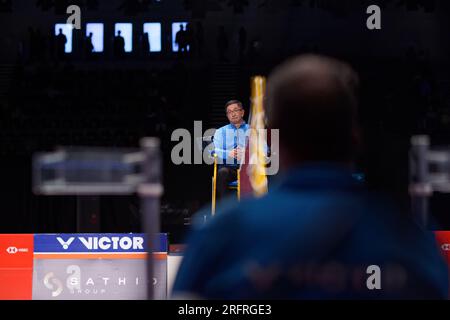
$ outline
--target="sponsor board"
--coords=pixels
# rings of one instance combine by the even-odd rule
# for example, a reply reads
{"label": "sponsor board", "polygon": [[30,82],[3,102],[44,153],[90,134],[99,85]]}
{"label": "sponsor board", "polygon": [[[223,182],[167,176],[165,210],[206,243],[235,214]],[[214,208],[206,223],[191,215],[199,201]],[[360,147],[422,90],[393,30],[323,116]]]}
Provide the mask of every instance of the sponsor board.
{"label": "sponsor board", "polygon": [[438,245],[442,254],[446,259],[449,264],[449,268],[450,266],[450,231],[436,231],[435,234]]}
{"label": "sponsor board", "polygon": [[[139,253],[146,253],[146,234],[43,234],[34,236],[35,246],[34,251],[36,254],[53,253]],[[154,238],[153,245],[153,252],[167,252],[167,234],[159,234]]]}
{"label": "sponsor board", "polygon": [[[145,234],[48,234],[34,236],[35,247],[33,279],[33,299],[84,300],[116,300],[133,300],[146,299],[147,278],[146,273],[146,239]],[[160,234],[154,240],[153,244],[154,272],[153,284],[156,299],[167,299],[167,234]]]}
{"label": "sponsor board", "polygon": [[[41,259],[36,261],[33,276],[33,300],[49,300],[53,299],[62,300],[140,300],[147,299],[146,291],[147,287],[146,266],[146,260],[142,259],[116,259],[112,260],[106,259],[90,260],[76,259],[55,259],[49,260]],[[167,261],[157,260],[155,264],[153,283],[156,299],[162,300],[166,298]]]}
{"label": "sponsor board", "polygon": [[32,290],[31,285],[32,281],[33,261],[33,235],[29,234],[0,234],[0,300],[30,300],[32,297]]}

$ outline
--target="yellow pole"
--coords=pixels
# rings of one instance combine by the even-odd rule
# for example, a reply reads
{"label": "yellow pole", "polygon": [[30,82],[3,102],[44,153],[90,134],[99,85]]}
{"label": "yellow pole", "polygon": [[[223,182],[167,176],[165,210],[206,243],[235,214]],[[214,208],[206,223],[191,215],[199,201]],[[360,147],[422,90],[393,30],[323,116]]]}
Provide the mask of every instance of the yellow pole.
{"label": "yellow pole", "polygon": [[254,76],[251,80],[251,100],[252,104],[251,111],[251,128],[249,156],[248,175],[255,196],[259,197],[267,193],[268,189],[267,179],[265,171],[265,162],[264,145],[268,144],[263,134],[260,130],[266,129],[264,121],[265,120],[265,116],[263,104],[266,87],[266,78],[262,76]]}
{"label": "yellow pole", "polygon": [[215,214],[216,206],[216,191],[217,173],[217,156],[218,155],[214,154],[214,168],[213,183],[212,202],[212,216],[216,215]]}
{"label": "yellow pole", "polygon": [[240,179],[240,169],[238,169],[237,172],[237,196],[239,202],[241,197]]}

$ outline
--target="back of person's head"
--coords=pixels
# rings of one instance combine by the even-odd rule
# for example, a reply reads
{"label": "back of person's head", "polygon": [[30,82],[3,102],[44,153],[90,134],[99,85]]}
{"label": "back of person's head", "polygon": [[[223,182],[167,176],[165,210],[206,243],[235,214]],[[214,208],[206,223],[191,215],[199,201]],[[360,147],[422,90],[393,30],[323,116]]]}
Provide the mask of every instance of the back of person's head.
{"label": "back of person's head", "polygon": [[353,160],[358,145],[359,133],[357,122],[357,89],[359,82],[358,76],[349,65],[331,58],[314,55],[304,55],[289,60],[275,69],[268,80],[268,89],[267,112],[270,129],[280,129],[280,145],[281,159],[288,158],[291,163],[318,161],[348,162]]}

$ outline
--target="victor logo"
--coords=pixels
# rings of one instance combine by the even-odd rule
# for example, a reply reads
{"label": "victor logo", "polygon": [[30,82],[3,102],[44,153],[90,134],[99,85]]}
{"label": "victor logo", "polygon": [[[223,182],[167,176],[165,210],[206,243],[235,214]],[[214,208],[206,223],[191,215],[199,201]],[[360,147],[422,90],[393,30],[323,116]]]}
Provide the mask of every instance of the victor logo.
{"label": "victor logo", "polygon": [[441,246],[442,250],[446,251],[450,251],[450,243],[446,243]]}
{"label": "victor logo", "polygon": [[74,240],[75,239],[74,237],[70,237],[67,241],[64,241],[61,237],[57,237],[58,242],[61,244],[64,250],[67,250],[71,244]]}
{"label": "victor logo", "polygon": [[[101,237],[76,237],[86,249],[91,250],[107,250],[111,249],[116,250],[120,249],[121,250],[144,250],[144,237],[108,237],[105,236]],[[66,242],[62,237],[57,237],[58,242],[61,244],[64,250],[67,250],[76,238],[71,236]]]}
{"label": "victor logo", "polygon": [[95,250],[99,249],[104,250],[112,249],[115,250],[120,249],[125,250],[134,249],[134,250],[138,249],[143,250],[143,245],[144,239],[141,237],[132,237],[134,238],[126,237],[99,237],[101,238],[95,237],[79,237],[79,239],[87,249],[91,250]]}

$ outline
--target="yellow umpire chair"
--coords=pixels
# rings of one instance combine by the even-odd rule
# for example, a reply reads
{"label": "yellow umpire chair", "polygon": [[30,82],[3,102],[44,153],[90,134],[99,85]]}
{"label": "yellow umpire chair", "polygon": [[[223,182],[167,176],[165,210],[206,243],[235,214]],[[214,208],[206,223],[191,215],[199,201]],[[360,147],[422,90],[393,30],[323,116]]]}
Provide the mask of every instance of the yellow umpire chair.
{"label": "yellow umpire chair", "polygon": [[[251,105],[248,123],[250,124],[251,128],[257,130],[266,128],[264,121],[265,118],[263,104],[266,87],[266,81],[265,77],[259,76],[255,76],[251,78]],[[252,182],[253,180],[252,187],[254,196],[261,196],[267,193],[268,187],[268,182],[265,173],[261,174],[261,164],[255,164],[250,173],[248,173],[250,168],[245,166],[241,167],[237,170],[237,181],[233,182],[228,185],[228,188],[236,190],[238,201],[241,197],[241,170],[244,170],[242,176],[244,191],[245,194],[246,190],[246,181],[248,177]],[[212,215],[215,215],[216,205],[217,177],[218,171],[218,161],[217,154],[211,154],[214,158],[214,173],[212,179]],[[249,150],[246,149],[246,159],[250,159],[252,155],[247,154],[247,150],[250,153],[252,149],[251,145],[254,145],[253,151],[258,161],[262,153],[262,145],[258,142],[260,138],[257,131],[255,138],[251,141],[247,141],[246,145],[249,146]]]}
{"label": "yellow umpire chair", "polygon": [[[218,159],[217,154],[213,153],[214,161],[214,171],[212,179],[212,212],[211,210],[213,217],[215,214],[216,207],[217,191],[217,185],[218,163]],[[228,188],[232,190],[236,190],[238,200],[240,200],[240,169],[238,169],[237,172],[237,180],[233,182],[231,182],[228,186]]]}

